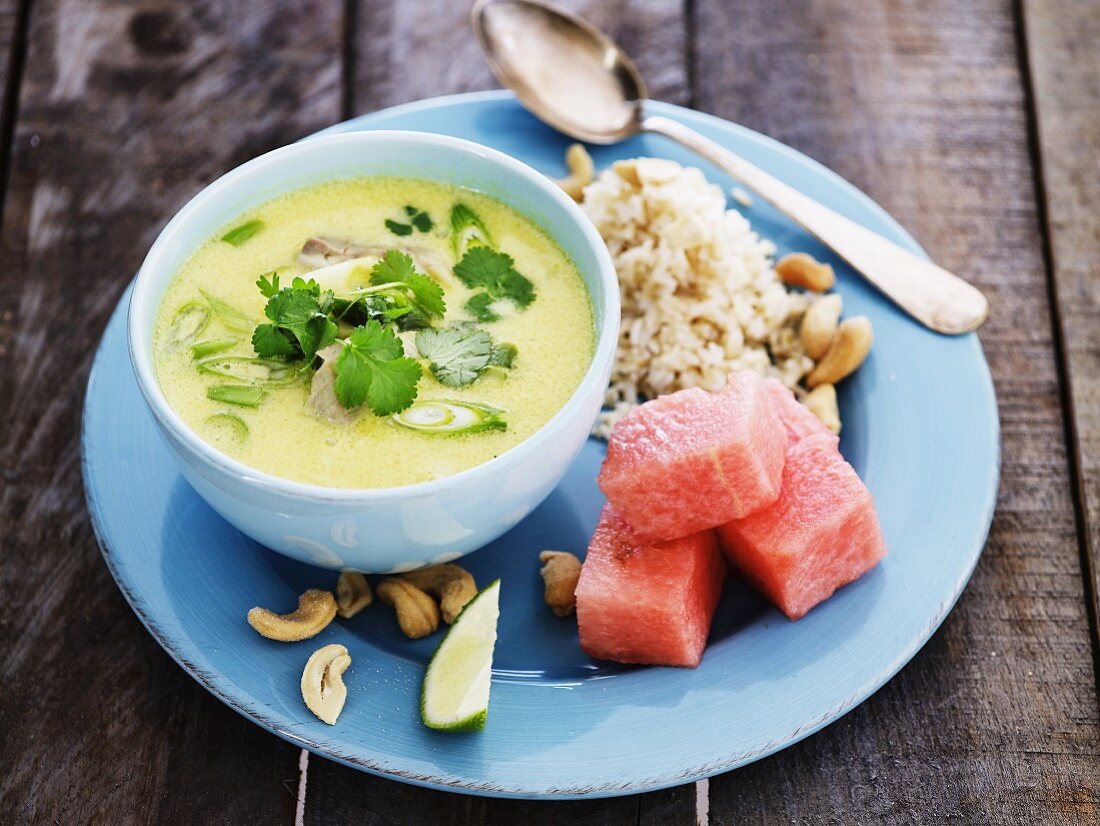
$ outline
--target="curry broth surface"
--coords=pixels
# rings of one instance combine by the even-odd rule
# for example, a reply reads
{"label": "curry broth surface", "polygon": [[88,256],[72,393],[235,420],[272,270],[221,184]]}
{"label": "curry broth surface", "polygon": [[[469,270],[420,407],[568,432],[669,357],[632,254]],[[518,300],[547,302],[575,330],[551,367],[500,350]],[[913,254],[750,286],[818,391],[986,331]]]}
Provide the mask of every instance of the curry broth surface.
{"label": "curry broth surface", "polygon": [[[503,204],[479,193],[433,182],[392,178],[370,178],[331,183],[292,192],[241,216],[195,252],[168,286],[159,310],[154,335],[155,363],[160,384],[172,408],[206,441],[245,464],[280,477],[323,486],[364,488],[406,485],[452,475],[493,458],[525,440],[561,408],[582,379],[594,352],[594,323],[588,292],[574,264],[543,230]],[[485,222],[497,249],[514,257],[516,268],[534,284],[537,298],[521,313],[508,305],[507,316],[482,326],[497,344],[511,342],[519,351],[513,368],[505,372],[490,370],[464,389],[441,386],[426,369],[418,387],[417,400],[450,399],[486,402],[506,409],[507,430],[454,435],[410,431],[365,409],[349,424],[332,423],[308,411],[309,381],[269,391],[258,408],[239,407],[208,399],[207,389],[226,380],[197,371],[188,346],[171,351],[166,345],[167,332],[178,308],[206,292],[234,306],[259,324],[266,301],[254,284],[259,275],[277,268],[284,285],[309,269],[295,260],[304,242],[310,236],[329,236],[368,244],[429,246],[453,265],[449,221],[450,208],[459,199],[474,209]],[[385,219],[407,222],[406,203],[427,211],[435,224],[431,231],[398,238],[384,227]],[[472,292],[451,275],[443,286],[447,309],[443,325],[468,319],[463,305]],[[263,220],[265,228],[238,248],[219,240],[227,230],[253,219]],[[225,411],[245,421],[250,433],[242,440],[224,420],[207,420]],[[214,317],[197,339],[234,337]],[[247,335],[221,356],[255,356]],[[406,332],[406,355],[418,356]]]}

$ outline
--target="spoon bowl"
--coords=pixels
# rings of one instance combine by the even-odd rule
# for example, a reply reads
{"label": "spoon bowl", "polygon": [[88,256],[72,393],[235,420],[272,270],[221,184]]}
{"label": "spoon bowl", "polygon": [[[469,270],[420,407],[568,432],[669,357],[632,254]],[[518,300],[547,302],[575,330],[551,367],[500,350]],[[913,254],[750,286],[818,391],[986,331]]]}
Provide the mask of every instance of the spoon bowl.
{"label": "spoon bowl", "polygon": [[607,36],[583,19],[567,11],[521,0],[478,0],[472,11],[473,27],[492,70],[501,83],[513,89],[524,106],[561,132],[591,143],[611,145],[641,131],[647,92],[642,76],[628,56]]}

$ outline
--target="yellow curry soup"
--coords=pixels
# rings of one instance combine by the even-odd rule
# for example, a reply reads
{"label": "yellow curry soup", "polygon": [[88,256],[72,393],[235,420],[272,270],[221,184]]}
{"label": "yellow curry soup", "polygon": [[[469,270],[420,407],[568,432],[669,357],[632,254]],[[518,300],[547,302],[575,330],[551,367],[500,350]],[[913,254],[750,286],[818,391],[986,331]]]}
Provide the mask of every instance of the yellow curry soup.
{"label": "yellow curry soup", "polygon": [[[279,477],[328,487],[367,488],[402,486],[452,475],[492,459],[528,438],[563,406],[590,366],[595,340],[591,301],[574,263],[541,228],[505,205],[478,193],[439,183],[399,178],[368,178],[324,184],[291,192],[242,216],[193,253],[169,285],[159,308],[154,334],[154,358],[159,382],[170,405],[200,437],[242,463]],[[264,316],[271,299],[256,286],[261,274],[281,307],[311,299],[293,288],[295,276],[317,279],[322,308],[331,288],[334,308],[328,317],[337,331],[335,340],[311,359],[304,356],[313,340],[296,324]],[[397,312],[421,295],[393,275],[408,263],[441,288],[445,311],[440,317],[414,311],[392,322],[380,317],[355,325],[356,313]],[[402,349],[376,373],[343,354],[371,325],[372,342],[393,335]],[[449,432],[436,425],[456,411],[450,426],[481,415],[488,424],[475,432]],[[373,391],[358,405],[344,406],[366,374],[387,415],[377,415]],[[401,390],[386,394],[408,377],[416,402],[393,416],[385,404],[402,405]],[[288,353],[260,358],[255,349],[269,339]],[[491,340],[491,362],[486,365],[475,344]],[[457,408],[424,405],[437,399],[459,403]],[[496,281],[509,257],[511,269]]]}

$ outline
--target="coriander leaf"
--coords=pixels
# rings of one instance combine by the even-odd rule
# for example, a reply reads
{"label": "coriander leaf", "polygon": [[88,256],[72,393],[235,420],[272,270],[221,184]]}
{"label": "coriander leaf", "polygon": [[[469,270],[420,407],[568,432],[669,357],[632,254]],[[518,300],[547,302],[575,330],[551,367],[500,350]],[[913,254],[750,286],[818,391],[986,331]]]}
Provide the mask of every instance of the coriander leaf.
{"label": "coriander leaf", "polygon": [[429,316],[441,318],[445,312],[445,305],[442,288],[436,281],[427,275],[417,273],[407,278],[405,282],[412,293],[417,303],[426,311]]}
{"label": "coriander leaf", "polygon": [[262,357],[296,357],[299,351],[294,341],[286,335],[279,328],[272,324],[261,324],[256,327],[251,340],[255,352]]}
{"label": "coriander leaf", "polygon": [[234,246],[239,247],[263,229],[265,225],[263,221],[259,220],[252,220],[236,227],[222,236],[221,240]]}
{"label": "coriander leaf", "polygon": [[350,410],[366,402],[375,414],[381,416],[391,415],[407,408],[416,397],[416,386],[422,374],[420,365],[414,360],[403,356],[403,346],[391,328],[383,328],[377,320],[372,320],[355,329],[346,341],[344,350],[335,362],[335,392],[342,406]]}
{"label": "coriander leaf", "polygon": [[398,284],[403,285],[411,294],[414,302],[426,317],[442,317],[446,311],[442,288],[435,280],[428,276],[417,272],[412,257],[399,250],[391,249],[372,267],[371,284],[375,286]]}
{"label": "coriander leaf", "polygon": [[404,208],[406,215],[410,217],[415,216],[420,210],[415,207],[407,204]]}
{"label": "coriander leaf", "polygon": [[429,215],[425,212],[421,211],[412,217],[411,222],[420,232],[425,233],[430,231],[434,225]]}
{"label": "coriander leaf", "polygon": [[416,273],[415,264],[411,256],[397,249],[390,249],[385,254],[372,268],[370,281],[372,285],[402,282]]}
{"label": "coriander leaf", "polygon": [[410,235],[413,231],[412,226],[394,221],[390,219],[386,219],[384,223],[387,229],[399,236],[405,236]]}
{"label": "coriander leaf", "polygon": [[442,384],[449,387],[464,387],[477,379],[489,364],[493,348],[490,334],[467,323],[449,327],[422,330],[416,333],[415,344],[422,357],[429,360],[429,368],[433,376]]}
{"label": "coriander leaf", "polygon": [[320,285],[315,280],[311,278],[307,281],[299,276],[297,276],[292,280],[291,289],[298,291],[308,292],[317,297],[321,295]]}
{"label": "coriander leaf", "polygon": [[478,292],[465,302],[465,308],[473,315],[475,319],[483,323],[487,323],[497,321],[500,317],[492,308],[493,298],[486,292]]}
{"label": "coriander leaf", "polygon": [[[264,313],[273,324],[258,326],[253,335],[253,346],[260,355],[271,356],[278,355],[294,357],[299,353],[310,362],[318,351],[334,341],[338,330],[337,324],[326,314],[333,299],[330,291],[322,293],[316,281],[294,278],[291,287],[286,287],[269,297]],[[286,343],[278,342],[279,334],[283,337]]]}
{"label": "coriander leaf", "polygon": [[[508,299],[521,309],[527,307],[535,298],[534,285],[524,276],[514,269],[514,262],[511,256],[483,246],[477,246],[468,250],[460,261],[453,268],[455,275],[467,286],[474,289],[482,288],[492,300]],[[479,308],[487,309],[489,302],[482,299]]]}
{"label": "coriander leaf", "polygon": [[256,283],[260,291],[265,297],[269,298],[279,292],[280,288],[279,283],[279,274],[274,270],[267,273],[261,274]]}

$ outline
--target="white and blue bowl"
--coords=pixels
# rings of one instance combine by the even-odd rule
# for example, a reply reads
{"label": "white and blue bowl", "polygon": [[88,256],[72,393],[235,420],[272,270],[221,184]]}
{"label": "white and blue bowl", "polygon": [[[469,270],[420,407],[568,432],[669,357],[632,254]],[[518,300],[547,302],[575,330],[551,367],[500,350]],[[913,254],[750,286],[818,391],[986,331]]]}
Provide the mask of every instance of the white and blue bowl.
{"label": "white and blue bowl", "polygon": [[[367,572],[395,572],[454,559],[482,547],[518,523],[555,488],[582,447],[601,406],[613,361],[620,317],[618,284],[611,259],[598,233],[576,205],[558,187],[534,169],[498,151],[460,139],[414,132],[378,131],[325,136],[274,150],[222,176],[190,200],[162,231],[147,256],[136,279],[128,317],[129,352],[139,387],[185,478],[211,507],[244,534],[283,554],[314,565]],[[329,488],[279,478],[236,461],[200,438],[169,405],[156,378],[152,349],[155,316],[167,286],[193,251],[238,215],[279,195],[326,181],[382,175],[425,179],[471,188],[502,201],[541,226],[574,261],[585,281],[594,311],[597,342],[592,362],[570,399],[541,429],[512,449],[487,462],[450,477],[402,487],[374,489]]]}

